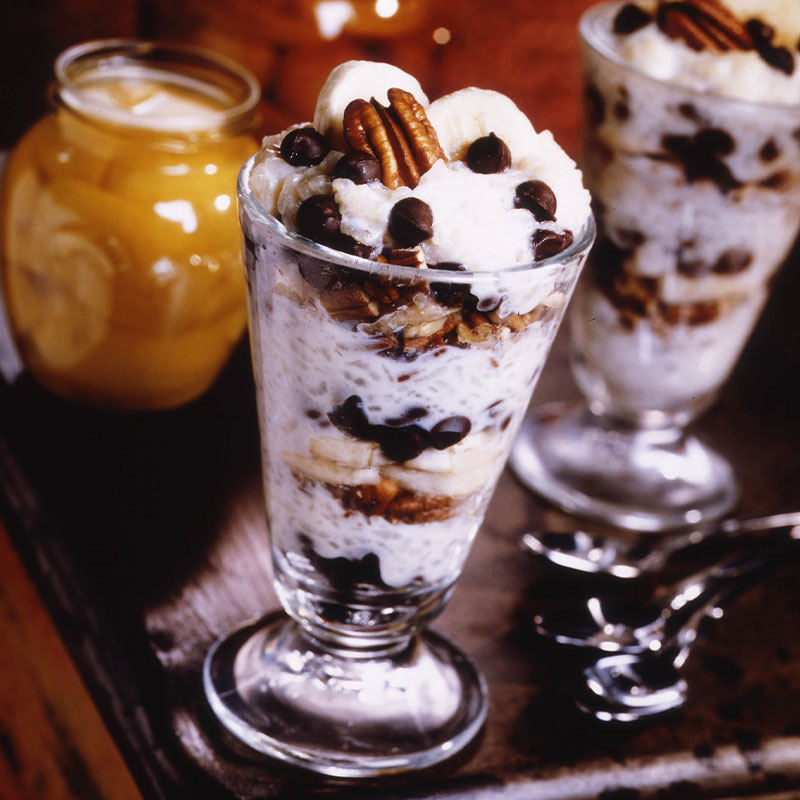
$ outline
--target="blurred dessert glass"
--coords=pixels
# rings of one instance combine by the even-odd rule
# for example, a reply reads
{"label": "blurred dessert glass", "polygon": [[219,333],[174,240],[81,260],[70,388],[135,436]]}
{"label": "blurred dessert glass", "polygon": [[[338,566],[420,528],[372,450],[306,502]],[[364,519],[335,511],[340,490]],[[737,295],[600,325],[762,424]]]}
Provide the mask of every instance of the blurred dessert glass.
{"label": "blurred dessert glass", "polygon": [[235,193],[236,177],[242,161],[258,147],[252,133],[260,90],[253,76],[231,61],[198,48],[130,40],[86,42],[68,49],[56,59],[51,111],[24,135],[9,157],[3,189],[2,252],[6,309],[23,361],[41,385],[68,399],[125,410],[162,409],[186,403],[204,392],[214,380],[242,334],[246,321],[246,301]]}
{"label": "blurred dessert glass", "polygon": [[543,407],[524,426],[511,459],[516,472],[528,486],[567,510],[634,529],[661,530],[721,515],[735,504],[738,490],[730,464],[684,428],[713,402],[747,341],[767,297],[772,277],[788,253],[800,223],[800,76],[796,68],[800,5],[789,22],[791,47],[783,46],[773,27],[744,13],[745,1],[731,0],[728,8],[715,0],[694,0],[690,3],[605,4],[589,10],[580,23],[585,84],[583,168],[598,222],[598,241],[569,311],[573,373],[587,401],[578,409]]}

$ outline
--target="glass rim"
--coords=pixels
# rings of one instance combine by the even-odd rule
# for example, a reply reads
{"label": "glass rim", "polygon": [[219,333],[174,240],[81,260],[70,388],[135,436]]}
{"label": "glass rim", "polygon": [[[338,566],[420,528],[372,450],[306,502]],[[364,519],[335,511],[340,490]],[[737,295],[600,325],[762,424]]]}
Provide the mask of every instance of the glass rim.
{"label": "glass rim", "polygon": [[250,188],[248,178],[258,153],[247,160],[240,170],[237,183],[237,191],[240,204],[245,208],[250,216],[287,240],[295,251],[339,266],[373,274],[388,274],[397,279],[411,281],[421,279],[441,283],[466,283],[477,280],[490,280],[494,277],[544,271],[550,268],[556,268],[588,251],[594,242],[596,231],[594,216],[590,213],[580,231],[571,245],[555,255],[542,260],[494,270],[470,271],[455,271],[441,270],[429,267],[412,267],[380,262],[342,252],[318,243],[292,231],[265,209]]}
{"label": "glass rim", "polygon": [[596,4],[584,12],[579,21],[579,31],[581,40],[597,54],[619,67],[628,71],[649,82],[662,87],[668,86],[699,100],[718,102],[740,107],[750,113],[769,111],[783,113],[800,113],[800,104],[792,104],[756,101],[725,95],[715,91],[702,90],[687,86],[675,80],[656,77],[644,71],[638,66],[622,58],[612,46],[597,34],[596,19],[620,4],[617,0]]}
{"label": "glass rim", "polygon": [[[131,129],[143,129],[166,136],[192,135],[222,130],[243,131],[256,126],[256,108],[261,95],[261,85],[251,72],[231,58],[197,45],[158,39],[140,39],[133,36],[88,40],[68,47],[57,56],[54,63],[55,86],[52,94],[60,103],[74,112],[98,122]],[[126,120],[107,118],[109,107],[104,103],[79,98],[83,88],[74,70],[82,63],[91,65],[91,57],[96,58],[94,70],[110,59],[115,65],[132,64],[152,65],[153,69],[179,66],[182,59],[186,59],[185,68],[191,63],[205,68],[209,74],[223,75],[241,90],[237,96],[230,94],[231,104],[208,113],[205,122],[178,128],[148,123],[146,118],[133,118]],[[192,82],[213,88],[213,83],[206,77],[194,77]]]}

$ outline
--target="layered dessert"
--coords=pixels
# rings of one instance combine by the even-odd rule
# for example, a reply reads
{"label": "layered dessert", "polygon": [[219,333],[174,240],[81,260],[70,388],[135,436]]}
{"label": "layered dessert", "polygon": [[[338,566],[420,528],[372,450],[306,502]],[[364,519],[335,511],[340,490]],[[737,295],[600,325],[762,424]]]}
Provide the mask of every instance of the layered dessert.
{"label": "layered dessert", "polygon": [[[259,389],[265,484],[278,588],[290,610],[310,596],[329,600],[326,615],[341,601],[342,622],[387,625],[402,613],[402,601],[387,609],[387,597],[431,595],[430,613],[459,574],[568,301],[593,235],[589,199],[576,166],[546,132],[538,133],[510,99],[493,91],[468,88],[429,102],[415,78],[387,64],[347,62],[332,72],[321,92],[313,120],[268,137],[240,176],[241,218],[245,232],[255,376]],[[369,598],[385,599],[379,620]],[[308,617],[321,612],[318,606],[294,612]]]}
{"label": "layered dessert", "polygon": [[582,20],[585,102],[584,171],[598,222],[598,242],[575,300],[572,321],[576,377],[591,401],[614,416],[640,419],[650,414],[691,417],[708,405],[737,359],[764,304],[771,278],[796,238],[800,214],[800,4],[792,0],[689,0],[685,2],[644,1],[606,4],[592,10]]}

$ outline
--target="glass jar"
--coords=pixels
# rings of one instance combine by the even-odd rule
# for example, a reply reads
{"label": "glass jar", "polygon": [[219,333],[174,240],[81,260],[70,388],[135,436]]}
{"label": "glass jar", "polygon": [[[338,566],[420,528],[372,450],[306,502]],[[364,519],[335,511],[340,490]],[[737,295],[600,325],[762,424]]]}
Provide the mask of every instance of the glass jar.
{"label": "glass jar", "polygon": [[149,410],[174,407],[196,398],[212,384],[240,337],[246,322],[246,297],[236,205],[236,176],[241,165],[259,146],[252,136],[260,90],[255,78],[232,61],[190,46],[126,40],[84,42],[65,51],[56,59],[51,111],[24,135],[8,158],[2,196],[2,251],[6,308],[23,362],[42,385],[67,399],[118,409]]}

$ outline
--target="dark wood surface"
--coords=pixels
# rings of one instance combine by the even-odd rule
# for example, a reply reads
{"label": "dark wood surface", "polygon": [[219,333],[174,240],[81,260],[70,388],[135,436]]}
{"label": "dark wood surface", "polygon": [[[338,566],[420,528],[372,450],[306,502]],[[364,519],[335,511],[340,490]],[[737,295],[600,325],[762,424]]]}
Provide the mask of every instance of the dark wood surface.
{"label": "dark wood surface", "polygon": [[51,616],[46,609],[0,523],[0,651],[3,655],[0,686],[0,795],[5,800],[25,800],[38,797],[57,800],[114,798],[118,800],[143,800],[120,754],[118,746],[110,735],[78,674]]}
{"label": "dark wood surface", "polygon": [[[800,797],[800,584],[797,565],[787,564],[747,595],[703,639],[685,667],[692,694],[684,713],[642,728],[613,728],[590,722],[573,710],[568,692],[579,662],[535,639],[530,619],[537,610],[575,595],[619,590],[609,582],[598,585],[543,564],[519,550],[518,537],[529,526],[570,523],[504,475],[453,599],[435,626],[472,653],[489,682],[490,716],[479,741],[457,760],[424,774],[355,786],[300,774],[245,750],[217,729],[201,697],[198,668],[211,641],[234,624],[278,605],[270,585],[266,531],[260,491],[257,434],[247,350],[244,342],[215,388],[197,403],[175,412],[130,417],[73,406],[44,393],[26,376],[0,386],[0,516],[145,800],[192,797],[250,800],[309,797],[452,798],[674,798],[746,795]],[[300,48],[277,69],[268,34],[270,13],[301,6],[281,0],[126,0],[111,7],[92,0],[49,0],[44,4],[10,3],[2,31],[4,75],[0,146],[9,146],[42,109],[53,56],[68,44],[97,35],[163,35],[202,43],[242,60],[265,84],[265,126],[276,119],[274,100],[314,96],[332,57],[387,57],[419,74],[432,97],[470,83],[513,95],[539,128],[550,128],[570,153],[577,153],[578,90],[575,25],[590,0],[509,0],[498,14],[477,0],[429,3],[430,15],[421,29],[383,44],[350,38],[335,48]],[[800,253],[778,279],[764,319],[719,403],[698,425],[733,459],[743,484],[741,514],[786,510],[800,506],[800,319]],[[573,396],[561,338],[537,391],[535,401]],[[7,724],[0,741],[6,766],[15,741],[33,741],[30,732]],[[436,24],[452,31],[448,45],[434,45],[429,33]],[[0,588],[22,594],[8,578],[11,558],[0,564]],[[62,696],[61,712],[76,712],[79,692]],[[4,665],[1,678],[8,688],[11,672]],[[74,796],[96,799],[87,788]],[[29,652],[49,659],[42,647]]]}
{"label": "dark wood surface", "polygon": [[[536,611],[574,595],[619,590],[616,584],[578,579],[521,552],[517,537],[530,526],[565,523],[565,518],[539,502],[505,474],[452,601],[435,625],[473,655],[487,678],[491,695],[489,718],[481,737],[465,755],[424,774],[354,786],[306,775],[246,751],[218,729],[202,700],[199,669],[213,638],[243,620],[278,606],[270,585],[267,537],[260,493],[257,432],[247,350],[244,342],[217,385],[203,399],[177,412],[124,416],[70,405],[43,392],[25,375],[2,389],[2,516],[20,553],[37,582],[107,724],[147,798],[199,796],[207,798],[382,797],[718,797],[766,791],[800,794],[800,584],[797,564],[786,564],[764,583],[747,593],[697,646],[685,669],[692,697],[682,714],[631,730],[591,722],[572,709],[569,692],[579,661],[535,639],[530,620]],[[796,306],[800,290],[797,253],[777,281],[771,303],[743,359],[717,406],[698,424],[733,459],[744,486],[740,512],[750,514],[797,507],[800,472],[800,419],[797,414],[800,367]],[[572,395],[561,338],[534,400]]]}

